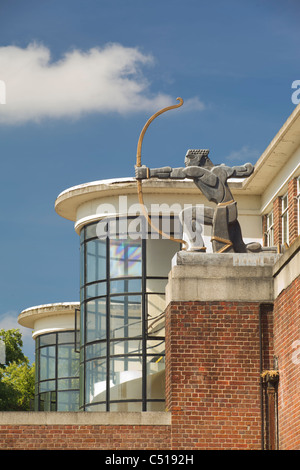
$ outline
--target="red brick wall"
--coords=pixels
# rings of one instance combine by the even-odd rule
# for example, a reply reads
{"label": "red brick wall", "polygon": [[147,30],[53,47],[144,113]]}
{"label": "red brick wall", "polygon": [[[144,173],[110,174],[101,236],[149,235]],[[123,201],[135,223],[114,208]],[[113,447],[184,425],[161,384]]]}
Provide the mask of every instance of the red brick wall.
{"label": "red brick wall", "polygon": [[[261,395],[260,382],[261,365],[260,348],[260,307],[259,303],[235,302],[172,302],[168,307],[166,313],[166,391],[167,407],[172,413],[172,439],[171,444],[173,449],[214,449],[218,450],[245,449],[262,449]],[[266,365],[271,353],[264,354]]]}
{"label": "red brick wall", "polygon": [[170,448],[170,426],[113,426],[89,425],[85,426],[79,425],[3,425],[0,428],[0,450],[64,450],[96,450],[141,450],[161,450]]}
{"label": "red brick wall", "polygon": [[274,345],[275,353],[278,357],[280,376],[278,394],[279,424],[279,441],[281,450],[300,450],[300,389],[299,385],[300,381],[300,276],[290,284],[291,285],[280,294],[276,300],[274,306]]}

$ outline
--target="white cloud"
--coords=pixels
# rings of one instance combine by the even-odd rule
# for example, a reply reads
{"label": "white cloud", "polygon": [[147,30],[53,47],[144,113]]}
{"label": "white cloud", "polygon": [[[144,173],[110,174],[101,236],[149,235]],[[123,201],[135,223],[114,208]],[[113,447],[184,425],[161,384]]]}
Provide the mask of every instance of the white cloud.
{"label": "white cloud", "polygon": [[195,98],[190,98],[184,101],[184,106],[182,109],[186,111],[202,111],[207,108],[206,107],[203,102],[198,98],[200,97],[193,97]]}
{"label": "white cloud", "polygon": [[[137,48],[131,48],[116,44],[109,44],[102,48],[93,48],[87,51],[74,50],[67,53],[58,61],[52,61],[50,51],[47,47],[33,42],[23,49],[15,46],[0,47],[0,79],[6,83],[6,104],[0,106],[0,123],[14,124],[29,121],[38,121],[46,117],[55,118],[77,118],[86,113],[96,112],[101,113],[117,112],[122,114],[144,110],[153,112],[177,102],[169,96],[161,93],[151,94],[149,83],[143,74],[142,67],[154,65],[153,58],[140,52]],[[188,106],[197,109],[202,109],[202,103],[196,98],[188,100]]]}
{"label": "white cloud", "polygon": [[230,154],[225,157],[226,160],[230,162],[235,162],[243,164],[247,162],[249,162],[256,161],[260,155],[258,150],[254,149],[252,149],[248,146],[243,146],[241,149],[232,151]]}
{"label": "white cloud", "polygon": [[4,330],[13,329],[19,329],[22,334],[23,339],[25,338],[23,337],[28,337],[32,338],[32,330],[28,328],[23,327],[17,322],[18,314],[16,311],[9,311],[5,313],[0,315],[0,329],[6,329]]}

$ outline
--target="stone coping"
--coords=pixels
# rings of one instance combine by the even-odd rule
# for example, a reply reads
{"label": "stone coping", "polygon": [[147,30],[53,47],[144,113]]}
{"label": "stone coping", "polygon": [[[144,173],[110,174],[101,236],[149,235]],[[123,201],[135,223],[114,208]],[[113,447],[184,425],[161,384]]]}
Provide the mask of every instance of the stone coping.
{"label": "stone coping", "polygon": [[256,253],[205,253],[197,252],[179,251],[174,256],[172,262],[172,266],[189,265],[195,265],[208,267],[215,266],[221,267],[222,266],[230,267],[237,266],[250,266],[254,267],[259,266],[273,266],[280,259],[281,255],[274,252],[263,251]]}
{"label": "stone coping", "polygon": [[171,413],[167,412],[44,412],[40,411],[34,412],[0,412],[0,426],[4,426],[35,425],[39,426],[56,425],[75,425],[82,426],[97,425],[114,426],[131,425],[166,426],[171,425]]}
{"label": "stone coping", "polygon": [[273,266],[279,259],[281,255],[272,252],[250,253],[234,253],[214,254],[180,251],[174,256],[166,290],[166,305],[173,301],[208,301],[269,302],[274,300],[273,279]]}
{"label": "stone coping", "polygon": [[36,320],[43,318],[53,316],[69,314],[75,314],[75,309],[79,309],[81,303],[77,302],[60,302],[56,303],[52,303],[35,306],[26,309],[21,312],[18,317],[18,323],[23,326],[30,328],[34,328],[34,324]]}

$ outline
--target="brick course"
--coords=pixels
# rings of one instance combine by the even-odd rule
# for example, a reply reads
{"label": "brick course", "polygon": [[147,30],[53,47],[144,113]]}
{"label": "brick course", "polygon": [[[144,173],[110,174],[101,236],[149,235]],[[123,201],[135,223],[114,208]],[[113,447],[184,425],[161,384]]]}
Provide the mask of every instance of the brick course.
{"label": "brick course", "polygon": [[0,450],[7,450],[96,450],[126,450],[130,449],[141,450],[161,450],[170,448],[170,426],[136,426],[132,425],[128,426],[124,425],[117,426],[83,425],[2,425],[0,428]]}

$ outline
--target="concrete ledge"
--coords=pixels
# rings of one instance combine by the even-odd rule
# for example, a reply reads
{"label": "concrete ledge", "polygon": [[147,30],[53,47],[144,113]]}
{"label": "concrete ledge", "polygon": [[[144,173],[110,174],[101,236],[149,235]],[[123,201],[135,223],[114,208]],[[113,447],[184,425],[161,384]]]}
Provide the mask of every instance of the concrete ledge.
{"label": "concrete ledge", "polygon": [[110,412],[24,412],[0,412],[0,426],[11,425],[11,426],[28,425],[46,426],[49,425],[82,425],[86,426],[91,425],[108,425],[112,426],[131,425],[136,425],[167,426],[171,424],[171,413],[165,412]]}
{"label": "concrete ledge", "polygon": [[261,302],[269,302],[274,300],[273,279],[273,266],[281,255],[265,252],[253,254],[226,253],[222,254],[182,252],[177,253],[173,259],[172,268],[169,274],[169,281],[166,288],[166,306],[172,301],[238,301]]}

